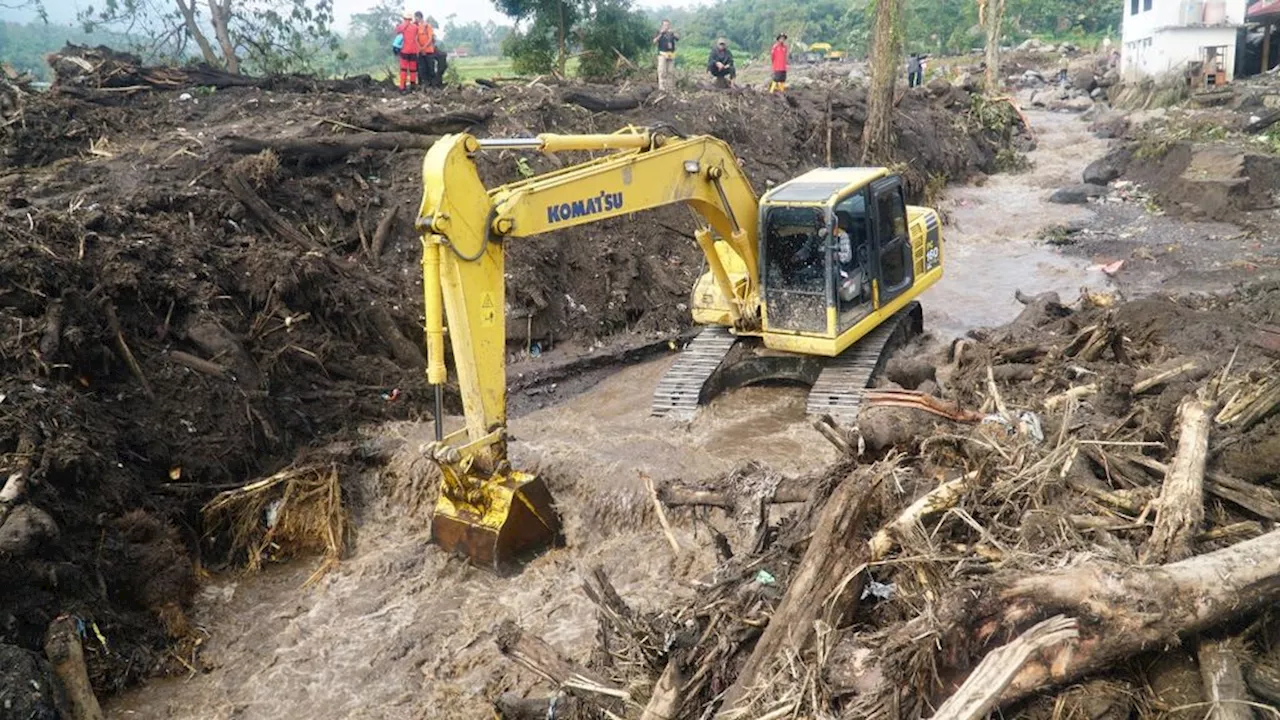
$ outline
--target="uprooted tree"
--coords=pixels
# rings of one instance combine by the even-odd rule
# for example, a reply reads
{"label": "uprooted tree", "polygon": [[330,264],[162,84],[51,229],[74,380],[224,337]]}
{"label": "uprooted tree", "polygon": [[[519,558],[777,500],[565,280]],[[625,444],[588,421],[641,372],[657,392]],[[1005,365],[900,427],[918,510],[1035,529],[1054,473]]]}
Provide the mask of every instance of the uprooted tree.
{"label": "uprooted tree", "polygon": [[147,38],[138,49],[149,55],[181,59],[190,56],[188,42],[195,42],[203,63],[239,74],[243,69],[263,73],[309,70],[322,51],[337,48],[337,39],[330,29],[334,16],[332,0],[206,0],[203,4],[198,0],[110,0],[104,8],[89,7],[78,14],[79,20],[90,33],[97,28],[128,29],[132,35]]}

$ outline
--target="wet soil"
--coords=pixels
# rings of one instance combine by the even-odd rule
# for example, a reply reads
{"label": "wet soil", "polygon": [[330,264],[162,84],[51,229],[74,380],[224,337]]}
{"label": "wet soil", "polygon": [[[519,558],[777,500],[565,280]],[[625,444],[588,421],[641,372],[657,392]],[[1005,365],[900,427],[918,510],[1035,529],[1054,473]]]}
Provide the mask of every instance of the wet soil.
{"label": "wet soil", "polygon": [[[422,514],[405,513],[403,499],[377,500],[360,511],[356,554],[312,589],[299,589],[311,568],[303,562],[252,577],[220,576],[208,584],[196,603],[196,618],[210,633],[201,656],[208,670],[183,679],[157,680],[108,704],[110,717],[272,717],[284,712],[320,717],[480,717],[498,693],[539,688],[539,679],[497,654],[492,632],[501,619],[512,618],[571,657],[588,658],[595,643],[594,609],[577,589],[593,565],[605,567],[624,598],[642,610],[657,610],[698,591],[699,578],[711,571],[707,522],[740,544],[752,519],[701,512],[671,512],[675,535],[684,552],[670,551],[638,473],[663,481],[714,479],[750,460],[792,476],[835,459],[831,446],[814,431],[804,413],[804,388],[750,387],[720,397],[688,424],[647,417],[650,390],[675,358],[669,355],[621,369],[607,367],[552,394],[541,393],[511,422],[513,463],[546,476],[565,516],[569,545],[538,558],[516,577],[499,577],[465,567],[428,544]],[[1109,280],[1084,257],[1061,252],[1035,239],[1044,224],[1088,220],[1091,210],[1050,205],[1044,198],[1090,159],[1077,150],[1084,124],[1069,116],[1033,117],[1041,137],[1036,169],[1023,175],[990,177],[984,185],[949,189],[941,204],[948,213],[947,279],[923,298],[932,331],[941,338],[1009,321],[1022,310],[1012,294],[1056,291],[1069,301],[1081,286],[1106,289]],[[428,470],[418,448],[431,437],[430,425],[398,423],[366,428],[365,442],[395,449],[386,470],[361,477],[373,498],[387,497],[396,487],[419,486]],[[1136,329],[1159,321],[1179,339],[1178,311],[1167,303],[1128,311],[1122,320]],[[553,352],[513,365],[513,378],[558,360]]]}

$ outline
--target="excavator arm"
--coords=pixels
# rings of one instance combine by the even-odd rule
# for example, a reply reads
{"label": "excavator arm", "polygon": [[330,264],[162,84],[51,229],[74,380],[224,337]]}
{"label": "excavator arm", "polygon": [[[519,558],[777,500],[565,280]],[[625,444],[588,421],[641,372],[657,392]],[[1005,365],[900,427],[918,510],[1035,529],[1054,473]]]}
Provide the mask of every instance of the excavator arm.
{"label": "excavator arm", "polygon": [[[436,393],[436,441],[427,450],[441,469],[441,488],[432,525],[435,540],[447,549],[461,551],[478,564],[497,566],[556,540],[561,527],[543,480],[509,467],[506,449],[506,339],[503,242],[512,238],[523,238],[673,204],[686,204],[707,222],[695,232],[734,326],[741,332],[757,332],[760,325],[757,224],[759,216],[757,197],[729,146],[713,137],[668,138],[646,129],[631,128],[609,135],[541,135],[535,138],[481,140],[467,134],[447,135],[429,149],[423,161],[424,191],[417,226],[422,235],[428,378]],[[597,159],[501,187],[486,189],[474,159],[484,150],[577,151],[613,151]],[[446,380],[444,341],[446,320],[466,422],[464,430],[443,434],[441,390]]]}

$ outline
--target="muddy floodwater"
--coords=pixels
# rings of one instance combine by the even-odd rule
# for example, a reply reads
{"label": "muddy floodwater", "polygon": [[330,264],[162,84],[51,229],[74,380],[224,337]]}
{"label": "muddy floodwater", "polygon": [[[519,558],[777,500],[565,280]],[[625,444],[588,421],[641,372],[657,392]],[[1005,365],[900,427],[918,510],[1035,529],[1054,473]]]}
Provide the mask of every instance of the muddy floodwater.
{"label": "muddy floodwater", "polygon": [[[193,615],[209,635],[202,657],[209,670],[186,678],[159,680],[108,702],[109,718],[390,718],[483,717],[494,694],[531,687],[537,679],[498,655],[490,635],[493,624],[510,617],[572,657],[586,658],[595,642],[594,609],[578,590],[581,572],[603,565],[622,595],[656,607],[689,590],[691,581],[710,570],[711,552],[673,553],[649,517],[651,502],[640,479],[641,471],[659,482],[716,477],[747,461],[758,461],[781,473],[798,473],[834,459],[834,452],[805,418],[805,389],[785,387],[745,388],[720,397],[688,424],[648,416],[651,390],[676,356],[671,356],[623,368],[584,392],[511,421],[513,465],[543,474],[562,508],[570,547],[545,553],[515,577],[500,577],[466,567],[429,545],[423,519],[384,499],[360,511],[358,551],[313,589],[299,589],[313,566],[304,560],[248,578],[218,577],[206,586]],[[940,339],[1011,320],[1020,310],[1013,294],[1057,291],[1069,302],[1082,287],[1104,288],[1107,279],[1083,259],[1065,257],[1034,240],[1042,226],[1086,218],[1090,210],[1047,204],[1051,190],[1077,181],[1084,164],[1105,151],[1076,116],[1028,113],[1040,140],[1032,170],[948,191],[940,207],[946,214],[946,278],[923,296],[927,329]],[[403,445],[381,481],[397,483],[422,472],[420,446],[432,437],[431,425],[404,423],[377,429]],[[696,522],[677,522],[673,535],[684,548],[700,548],[709,542]]]}

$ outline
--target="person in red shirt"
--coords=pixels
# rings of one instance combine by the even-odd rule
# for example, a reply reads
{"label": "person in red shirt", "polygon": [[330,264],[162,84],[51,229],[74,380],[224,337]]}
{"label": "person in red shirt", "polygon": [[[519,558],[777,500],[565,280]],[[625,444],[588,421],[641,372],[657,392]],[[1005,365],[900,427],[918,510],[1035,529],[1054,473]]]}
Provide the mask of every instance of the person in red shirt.
{"label": "person in red shirt", "polygon": [[402,44],[399,52],[400,66],[399,87],[402,92],[406,91],[406,77],[409,83],[407,84],[417,86],[418,80],[419,29],[418,24],[414,22],[412,15],[406,11],[400,24],[396,26],[395,33],[402,38]]}
{"label": "person in red shirt", "polygon": [[784,92],[786,88],[788,56],[788,38],[786,34],[779,34],[776,38],[771,50],[772,81],[769,86],[769,92]]}

